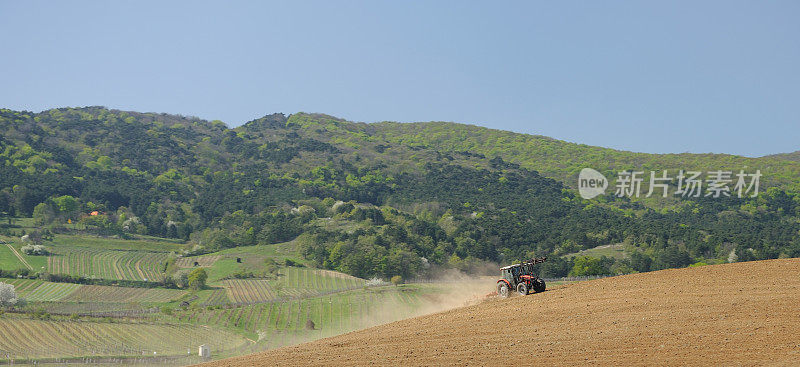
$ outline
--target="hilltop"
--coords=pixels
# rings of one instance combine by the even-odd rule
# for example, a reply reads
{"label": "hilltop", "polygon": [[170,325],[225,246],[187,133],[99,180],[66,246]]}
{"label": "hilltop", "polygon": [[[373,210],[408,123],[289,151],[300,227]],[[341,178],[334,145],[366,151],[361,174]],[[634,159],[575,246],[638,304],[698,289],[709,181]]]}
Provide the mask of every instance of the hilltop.
{"label": "hilltop", "polygon": [[796,302],[800,295],[800,278],[788,275],[800,272],[798,258],[711,266],[629,275],[572,284],[540,294],[488,301],[472,306],[405,320],[295,346],[203,364],[209,367],[228,367],[258,365],[361,366],[380,364],[407,365],[470,365],[519,364],[570,365],[582,364],[609,365],[654,365],[763,364],[794,365],[800,362],[795,335],[800,334],[800,321],[796,313]]}
{"label": "hilltop", "polygon": [[798,162],[800,162],[800,151],[794,151],[796,152],[787,153],[783,153],[771,155],[770,155],[766,157],[784,159],[793,161]]}

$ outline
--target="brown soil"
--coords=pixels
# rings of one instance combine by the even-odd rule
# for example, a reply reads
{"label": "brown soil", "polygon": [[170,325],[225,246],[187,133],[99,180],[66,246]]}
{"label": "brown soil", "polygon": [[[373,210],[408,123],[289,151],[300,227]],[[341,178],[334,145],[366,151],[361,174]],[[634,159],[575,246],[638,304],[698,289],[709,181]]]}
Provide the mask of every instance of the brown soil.
{"label": "brown soil", "polygon": [[585,365],[800,365],[800,259],[784,259],[662,271],[609,278],[572,284],[539,294],[486,301],[481,304],[396,322],[317,341],[256,354],[212,362],[207,366],[262,366],[285,365],[353,366],[374,365]]}

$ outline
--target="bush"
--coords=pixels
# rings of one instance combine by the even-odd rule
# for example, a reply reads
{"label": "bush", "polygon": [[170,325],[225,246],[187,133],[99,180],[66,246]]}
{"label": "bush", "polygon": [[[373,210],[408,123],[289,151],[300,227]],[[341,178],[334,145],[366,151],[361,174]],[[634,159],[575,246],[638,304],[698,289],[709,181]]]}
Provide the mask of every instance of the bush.
{"label": "bush", "polygon": [[396,275],[391,278],[391,283],[397,286],[401,284],[403,284],[403,277],[399,275]]}
{"label": "bush", "polygon": [[43,245],[31,244],[30,244],[23,246],[21,249],[26,255],[39,256],[49,255],[49,253]]}
{"label": "bush", "polygon": [[188,274],[188,283],[189,287],[195,290],[199,290],[205,288],[205,283],[208,277],[206,272],[203,268],[195,269]]}
{"label": "bush", "polygon": [[611,273],[607,266],[603,258],[595,258],[587,256],[575,258],[572,270],[569,272],[569,276],[587,276],[606,275]]}
{"label": "bush", "polygon": [[287,258],[286,260],[285,258],[285,266],[304,267],[304,265],[302,264]]}

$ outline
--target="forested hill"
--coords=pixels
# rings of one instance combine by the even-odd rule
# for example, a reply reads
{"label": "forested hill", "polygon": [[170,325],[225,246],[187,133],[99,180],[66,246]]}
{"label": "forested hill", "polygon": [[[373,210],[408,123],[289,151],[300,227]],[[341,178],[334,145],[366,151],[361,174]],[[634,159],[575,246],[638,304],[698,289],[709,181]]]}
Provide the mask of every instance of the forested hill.
{"label": "forested hill", "polygon": [[704,171],[724,170],[737,172],[741,169],[752,170],[760,169],[767,183],[800,192],[800,152],[753,158],[727,154],[693,154],[689,153],[671,154],[654,154],[630,152],[566,142],[543,136],[522,134],[476,126],[444,122],[406,123],[385,122],[372,125],[381,139],[400,144],[436,149],[442,151],[468,151],[482,154],[488,157],[499,157],[527,168],[538,171],[544,175],[566,182],[569,186],[573,186],[581,169],[587,167],[594,168],[610,178],[615,176],[618,171],[631,170],[644,171],[669,169],[674,171],[679,169]]}
{"label": "forested hill", "polygon": [[766,157],[770,158],[775,158],[789,160],[797,162],[800,162],[800,151],[794,151],[796,152],[786,153],[774,154]]}
{"label": "forested hill", "polygon": [[[748,158],[726,155],[657,155],[624,152],[568,143],[546,138],[449,123],[355,123],[319,114],[269,115],[230,130],[223,122],[163,114],[128,112],[91,107],[55,109],[38,113],[0,110],[0,211],[4,215],[33,216],[44,231],[64,230],[65,221],[80,221],[101,234],[123,237],[144,234],[185,239],[195,253],[239,246],[295,241],[311,263],[362,277],[423,274],[440,266],[474,270],[484,261],[508,262],[536,255],[552,256],[542,271],[554,275],[642,271],[707,262],[800,256],[800,199],[796,194],[800,163],[778,158]],[[570,187],[581,167],[592,167],[609,174],[625,169],[650,170],[673,169],[762,171],[762,194],[755,198],[672,198],[663,202],[603,196],[591,201],[581,200]],[[556,257],[603,245],[624,246],[625,257],[597,259]],[[85,216],[91,210],[101,215]]]}

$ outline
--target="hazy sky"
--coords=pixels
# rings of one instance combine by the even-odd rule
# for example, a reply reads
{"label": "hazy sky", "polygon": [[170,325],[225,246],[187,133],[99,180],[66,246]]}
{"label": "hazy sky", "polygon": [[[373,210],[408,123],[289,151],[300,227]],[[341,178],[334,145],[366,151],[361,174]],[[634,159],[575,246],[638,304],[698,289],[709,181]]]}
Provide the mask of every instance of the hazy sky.
{"label": "hazy sky", "polygon": [[272,112],[321,112],[357,121],[453,121],[527,133],[540,134],[575,142],[645,152],[726,152],[753,156],[800,150],[800,1],[651,1],[499,2],[433,1],[205,2],[153,1],[41,2],[0,0],[0,107],[38,111],[54,107],[96,105],[147,112],[169,112],[222,120],[232,127]]}

